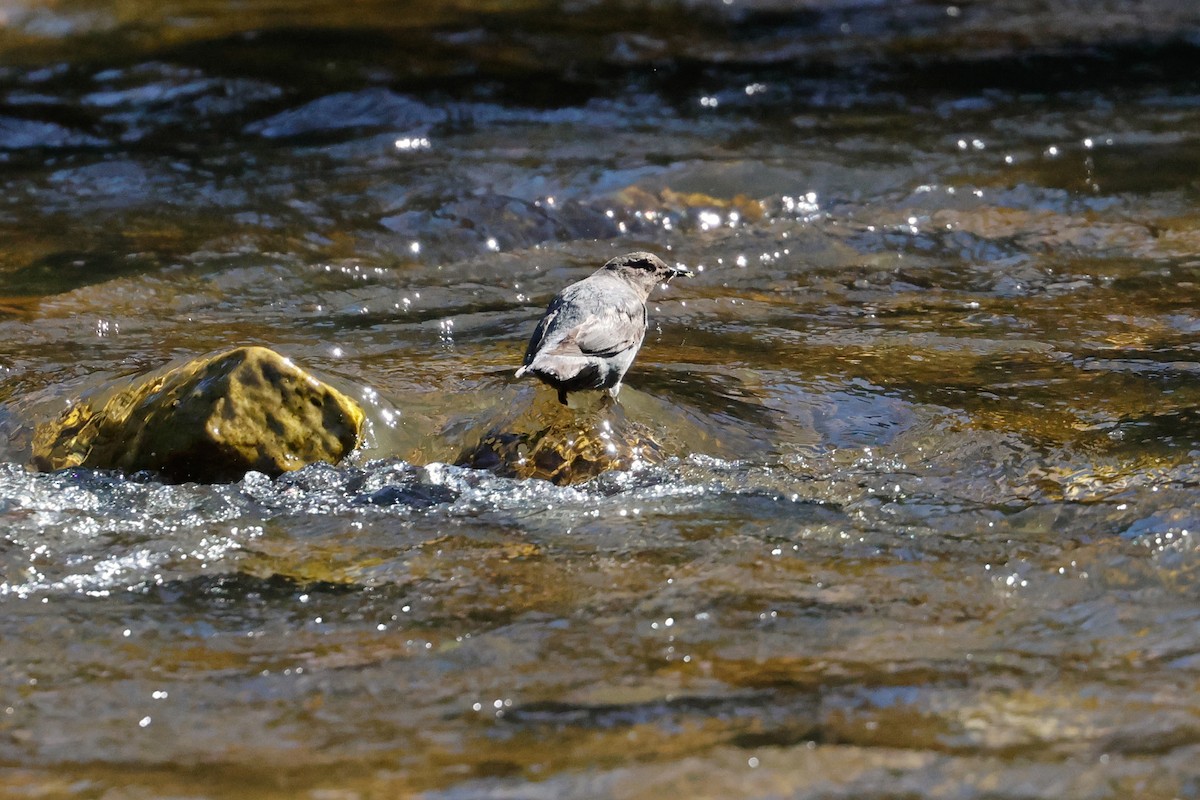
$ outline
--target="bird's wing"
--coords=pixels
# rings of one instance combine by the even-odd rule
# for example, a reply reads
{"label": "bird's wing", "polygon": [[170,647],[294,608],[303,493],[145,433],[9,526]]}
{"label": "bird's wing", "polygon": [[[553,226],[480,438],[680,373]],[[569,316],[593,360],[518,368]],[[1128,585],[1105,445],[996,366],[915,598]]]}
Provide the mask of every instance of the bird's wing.
{"label": "bird's wing", "polygon": [[[645,330],[645,306],[634,298],[626,301],[588,310],[569,327],[562,330],[554,330],[552,339],[537,355],[556,356],[610,357],[639,346]],[[548,331],[553,329],[553,319],[545,326]]]}
{"label": "bird's wing", "polygon": [[569,332],[554,350],[575,348],[582,355],[608,358],[638,346],[644,332],[644,326],[641,320],[642,309],[637,309],[636,315],[628,312],[632,309],[611,308],[590,316]]}

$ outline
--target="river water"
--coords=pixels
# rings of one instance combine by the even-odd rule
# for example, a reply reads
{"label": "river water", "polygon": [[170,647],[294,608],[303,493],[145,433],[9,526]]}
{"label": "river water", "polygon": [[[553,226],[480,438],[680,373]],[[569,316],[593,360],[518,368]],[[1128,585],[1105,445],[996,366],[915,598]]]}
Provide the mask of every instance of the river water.
{"label": "river water", "polygon": [[[393,3],[17,0],[0,6],[0,796],[48,798],[766,798],[1195,798],[1200,784],[1200,10],[1179,2],[749,2]],[[213,487],[83,470],[38,475],[27,468],[29,427],[103,383],[235,344],[267,344],[351,389],[377,420],[370,447],[347,463]],[[456,465],[481,437],[556,411],[551,391],[511,378],[536,319],[553,293],[618,253],[647,248],[698,272],[654,294],[649,336],[612,414],[651,433],[656,457],[573,485]]]}

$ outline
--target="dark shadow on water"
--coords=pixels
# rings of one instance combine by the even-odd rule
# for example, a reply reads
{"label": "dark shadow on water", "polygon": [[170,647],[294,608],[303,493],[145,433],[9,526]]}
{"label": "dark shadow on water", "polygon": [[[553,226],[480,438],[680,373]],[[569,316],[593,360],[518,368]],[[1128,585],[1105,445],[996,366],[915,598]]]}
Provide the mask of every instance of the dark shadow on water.
{"label": "dark shadow on water", "polygon": [[84,287],[103,283],[117,278],[155,272],[163,266],[155,259],[122,257],[120,253],[127,249],[127,243],[115,241],[109,249],[93,249],[86,251],[60,251],[48,254],[14,270],[0,272],[0,294],[45,296],[58,294]]}
{"label": "dark shadow on water", "polygon": [[350,595],[362,592],[364,587],[358,584],[347,584],[322,581],[301,581],[289,576],[274,575],[264,578],[239,572],[229,574],[207,575],[146,585],[145,593],[165,604],[184,604],[196,607],[236,607],[261,603],[286,606],[293,603],[300,604],[299,597],[306,594],[339,595]]}

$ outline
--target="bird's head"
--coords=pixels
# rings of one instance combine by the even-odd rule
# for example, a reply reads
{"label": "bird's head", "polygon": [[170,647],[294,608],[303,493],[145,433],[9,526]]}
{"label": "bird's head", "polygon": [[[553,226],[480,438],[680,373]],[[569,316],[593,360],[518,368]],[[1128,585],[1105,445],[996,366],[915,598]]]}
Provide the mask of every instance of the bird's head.
{"label": "bird's head", "polygon": [[616,257],[607,262],[601,269],[605,271],[613,272],[630,283],[640,286],[648,293],[656,284],[669,282],[674,277],[690,277],[694,274],[681,264],[669,265],[650,252],[637,251]]}

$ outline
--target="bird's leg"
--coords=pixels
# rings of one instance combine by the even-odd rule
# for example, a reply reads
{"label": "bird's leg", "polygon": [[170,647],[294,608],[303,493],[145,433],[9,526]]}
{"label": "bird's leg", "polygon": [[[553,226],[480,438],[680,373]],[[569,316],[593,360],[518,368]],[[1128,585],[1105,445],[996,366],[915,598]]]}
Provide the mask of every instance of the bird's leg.
{"label": "bird's leg", "polygon": [[608,389],[608,393],[611,398],[616,399],[620,391],[621,387],[621,383],[619,382],[613,386]]}
{"label": "bird's leg", "polygon": [[568,406],[567,393],[565,390],[558,390],[558,399],[561,404],[565,406]]}

